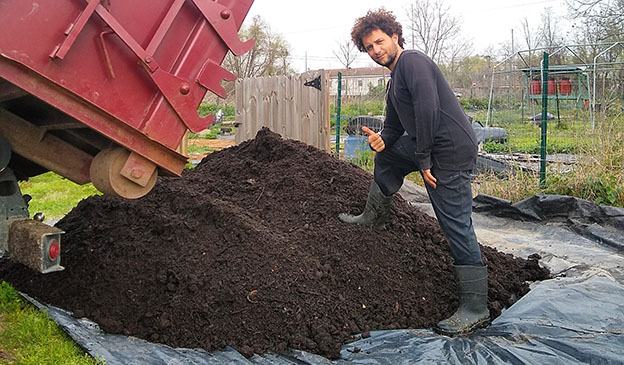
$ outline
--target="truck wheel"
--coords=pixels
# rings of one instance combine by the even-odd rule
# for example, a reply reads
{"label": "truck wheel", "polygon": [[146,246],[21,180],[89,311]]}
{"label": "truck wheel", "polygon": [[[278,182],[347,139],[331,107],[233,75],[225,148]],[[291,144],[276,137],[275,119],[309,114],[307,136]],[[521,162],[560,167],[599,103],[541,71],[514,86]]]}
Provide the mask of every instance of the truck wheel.
{"label": "truck wheel", "polygon": [[91,164],[90,169],[90,175],[93,185],[101,192],[108,195],[114,195],[129,199],[134,199],[139,198],[147,194],[154,186],[156,182],[158,174],[157,169],[154,170],[144,186],[137,183],[120,174],[130,154],[129,150],[119,147],[103,149],[96,155]]}

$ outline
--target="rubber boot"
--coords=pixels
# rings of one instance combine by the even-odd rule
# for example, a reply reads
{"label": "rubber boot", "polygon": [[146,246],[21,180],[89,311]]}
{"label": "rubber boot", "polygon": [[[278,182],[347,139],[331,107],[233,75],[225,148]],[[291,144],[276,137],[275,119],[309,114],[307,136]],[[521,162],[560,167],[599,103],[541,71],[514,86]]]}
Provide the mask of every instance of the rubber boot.
{"label": "rubber boot", "polygon": [[439,322],[434,329],[435,332],[450,336],[464,334],[485,326],[489,323],[489,312],[487,307],[488,279],[487,266],[457,266],[453,266],[458,285],[460,304],[458,310],[449,318]]}
{"label": "rubber boot", "polygon": [[368,198],[363,212],[359,215],[353,215],[345,213],[341,213],[337,216],[342,222],[367,226],[380,230],[385,229],[385,224],[389,217],[392,204],[392,196],[385,196],[381,191],[379,187],[375,181],[373,181],[369,190]]}

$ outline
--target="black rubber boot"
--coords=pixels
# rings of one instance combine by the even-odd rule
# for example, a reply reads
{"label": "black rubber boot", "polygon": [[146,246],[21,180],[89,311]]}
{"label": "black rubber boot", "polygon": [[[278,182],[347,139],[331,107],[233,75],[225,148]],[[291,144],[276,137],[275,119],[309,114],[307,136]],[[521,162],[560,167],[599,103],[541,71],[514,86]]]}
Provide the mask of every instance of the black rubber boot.
{"label": "black rubber boot", "polygon": [[385,224],[389,217],[392,204],[392,196],[385,196],[381,191],[379,187],[375,181],[373,181],[370,188],[366,205],[363,212],[358,216],[345,213],[341,213],[337,216],[342,222],[367,226],[380,230],[385,228]]}
{"label": "black rubber boot", "polygon": [[435,332],[442,334],[451,336],[463,334],[470,332],[475,329],[486,326],[489,322],[489,312],[487,308],[488,280],[487,266],[453,266],[456,278],[458,282],[460,305],[457,311],[449,318],[439,322],[434,329]]}

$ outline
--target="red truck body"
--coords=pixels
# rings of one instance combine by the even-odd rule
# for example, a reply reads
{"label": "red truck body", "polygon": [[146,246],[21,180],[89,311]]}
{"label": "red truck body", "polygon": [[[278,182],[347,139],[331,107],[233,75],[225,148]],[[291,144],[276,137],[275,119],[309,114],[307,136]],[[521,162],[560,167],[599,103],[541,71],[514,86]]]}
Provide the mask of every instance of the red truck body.
{"label": "red truck body", "polygon": [[[0,4],[0,133],[10,144],[14,154],[10,166],[20,179],[52,170],[80,184],[101,179],[112,181],[112,193],[132,198],[147,193],[155,181],[155,173],[179,176],[186,163],[186,157],[175,151],[187,130],[198,132],[208,127],[215,117],[199,118],[197,110],[207,91],[226,96],[220,81],[234,79],[234,75],[220,67],[229,49],[235,54],[241,54],[253,47],[253,41],[241,42],[237,33],[254,0],[40,0],[36,1],[2,0]],[[119,179],[127,179],[122,184],[135,184],[139,191],[127,193],[116,185]],[[127,151],[121,155],[98,157],[111,149]],[[111,184],[95,184],[107,190]]]}

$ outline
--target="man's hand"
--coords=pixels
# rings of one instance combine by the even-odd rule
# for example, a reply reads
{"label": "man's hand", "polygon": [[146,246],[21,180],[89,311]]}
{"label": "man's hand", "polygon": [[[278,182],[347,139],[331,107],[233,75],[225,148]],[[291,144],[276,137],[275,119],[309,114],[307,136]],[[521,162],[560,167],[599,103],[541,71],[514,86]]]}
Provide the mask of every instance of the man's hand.
{"label": "man's hand", "polygon": [[385,148],[385,143],[380,135],[367,127],[362,127],[362,131],[368,135],[368,142],[373,149],[377,152],[382,152]]}
{"label": "man's hand", "polygon": [[426,169],[421,171],[425,182],[429,185],[435,189],[437,188],[437,183],[436,185],[437,179],[431,174],[431,170],[430,169]]}

